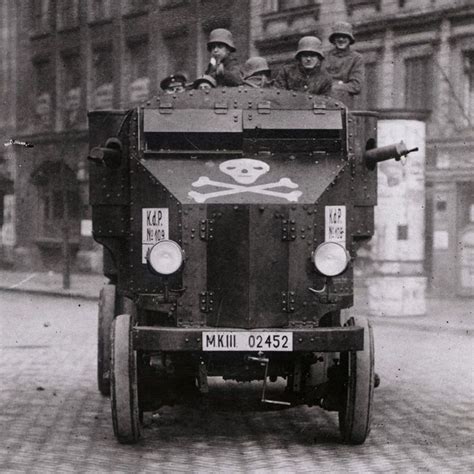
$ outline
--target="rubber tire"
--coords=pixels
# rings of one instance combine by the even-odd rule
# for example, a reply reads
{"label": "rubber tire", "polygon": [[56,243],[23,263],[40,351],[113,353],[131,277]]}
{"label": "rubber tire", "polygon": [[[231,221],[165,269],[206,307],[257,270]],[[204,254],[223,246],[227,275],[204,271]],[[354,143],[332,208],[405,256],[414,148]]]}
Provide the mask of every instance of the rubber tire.
{"label": "rubber tire", "polygon": [[372,328],[366,317],[355,317],[348,319],[348,325],[359,326],[364,328],[364,349],[361,351],[341,353],[341,362],[343,369],[347,371],[347,377],[345,397],[345,402],[343,407],[339,412],[339,428],[344,442],[349,444],[356,445],[363,444],[370,432],[371,424],[374,387],[374,341]]}
{"label": "rubber tire", "polygon": [[132,317],[128,314],[121,314],[114,319],[112,326],[111,351],[112,355],[111,362],[111,408],[114,434],[119,442],[123,444],[135,444],[140,438],[140,416],[138,400],[137,369],[137,360],[136,353],[133,349],[132,340]]}
{"label": "rubber tire", "polygon": [[116,297],[116,285],[108,284],[101,289],[99,300],[98,323],[97,367],[98,388],[100,393],[105,396],[110,396],[110,366],[111,350],[110,346],[111,330],[111,326],[115,315]]}

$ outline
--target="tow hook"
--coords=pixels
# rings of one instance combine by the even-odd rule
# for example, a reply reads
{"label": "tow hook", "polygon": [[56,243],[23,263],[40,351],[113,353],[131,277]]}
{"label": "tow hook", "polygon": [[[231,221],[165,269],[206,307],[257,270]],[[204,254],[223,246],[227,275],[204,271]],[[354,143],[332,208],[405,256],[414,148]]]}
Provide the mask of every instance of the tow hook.
{"label": "tow hook", "polygon": [[253,356],[247,356],[245,360],[259,363],[264,369],[263,387],[262,390],[261,402],[271,404],[278,405],[291,406],[291,403],[283,401],[272,400],[265,398],[266,387],[268,375],[269,359],[265,357],[263,352],[258,352],[257,357]]}

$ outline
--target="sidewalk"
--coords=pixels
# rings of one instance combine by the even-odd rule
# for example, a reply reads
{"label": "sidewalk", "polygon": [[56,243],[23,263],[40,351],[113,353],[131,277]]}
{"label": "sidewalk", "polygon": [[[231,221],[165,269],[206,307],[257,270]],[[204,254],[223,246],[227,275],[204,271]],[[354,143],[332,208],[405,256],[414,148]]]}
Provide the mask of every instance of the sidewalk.
{"label": "sidewalk", "polygon": [[108,280],[103,275],[91,274],[71,274],[70,279],[70,290],[63,289],[63,277],[61,273],[49,272],[15,272],[0,269],[0,290],[14,291],[68,297],[72,297],[90,300],[97,300],[102,287]]}
{"label": "sidewalk", "polygon": [[[432,331],[454,331],[459,333],[472,335],[474,331],[474,298],[449,298],[444,299],[431,297],[427,297],[427,314],[422,316],[370,316],[373,326],[386,325]],[[71,288],[65,291],[62,287],[62,274],[51,272],[46,273],[38,272],[13,272],[0,269],[0,290],[43,294],[67,297],[73,297],[91,300],[97,300],[102,286],[107,283],[107,278],[101,275],[91,274],[71,274]],[[354,311],[362,315],[367,314],[368,307],[365,287],[356,287],[355,292],[355,302]]]}

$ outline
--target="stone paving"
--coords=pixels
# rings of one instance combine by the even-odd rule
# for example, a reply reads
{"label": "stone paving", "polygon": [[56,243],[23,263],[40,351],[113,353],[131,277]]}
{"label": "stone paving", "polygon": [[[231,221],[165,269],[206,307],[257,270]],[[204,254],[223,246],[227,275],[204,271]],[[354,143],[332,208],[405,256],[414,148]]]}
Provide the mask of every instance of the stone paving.
{"label": "stone paving", "polygon": [[0,325],[2,336],[0,348],[0,406],[0,472],[225,472],[259,473],[290,472],[418,472],[453,473],[474,471],[473,444],[473,342],[470,335],[448,332],[442,333],[387,326],[375,326],[376,368],[383,381],[376,391],[372,433],[364,445],[355,447],[340,444],[336,415],[316,408],[301,407],[282,410],[261,407],[258,401],[260,384],[239,384],[232,382],[212,381],[209,404],[204,409],[188,406],[162,408],[155,416],[146,416],[143,440],[136,447],[117,444],[112,434],[109,400],[100,396],[96,388],[96,305],[88,301],[6,293],[0,293]]}

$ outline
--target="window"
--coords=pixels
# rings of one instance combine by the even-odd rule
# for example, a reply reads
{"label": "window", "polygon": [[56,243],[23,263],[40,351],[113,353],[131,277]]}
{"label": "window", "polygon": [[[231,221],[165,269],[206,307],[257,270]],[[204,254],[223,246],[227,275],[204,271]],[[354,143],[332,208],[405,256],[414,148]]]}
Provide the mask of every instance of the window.
{"label": "window", "polygon": [[405,59],[405,108],[416,110],[426,110],[431,108],[432,74],[431,68],[432,64],[431,59],[428,55],[423,57],[416,57]]}
{"label": "window", "polygon": [[63,99],[62,103],[64,108],[63,111],[63,122],[66,127],[75,127],[80,121],[81,97],[81,64],[79,54],[72,54],[63,57]]}
{"label": "window", "polygon": [[111,0],[90,0],[88,13],[89,17],[89,21],[99,21],[111,18]]}
{"label": "window", "polygon": [[189,72],[188,68],[189,64],[188,57],[188,35],[180,35],[167,38],[165,41],[168,57],[168,74],[183,73],[188,76]]}
{"label": "window", "polygon": [[45,33],[50,31],[50,4],[49,0],[33,0],[32,5],[32,15],[33,33]]}
{"label": "window", "polygon": [[159,0],[159,7],[163,9],[172,8],[183,5],[183,4],[187,3],[188,0]]}
{"label": "window", "polygon": [[464,102],[466,105],[466,125],[471,127],[474,123],[474,51],[471,51],[464,54]]}
{"label": "window", "polygon": [[265,13],[279,12],[294,9],[300,7],[310,6],[315,4],[315,0],[266,0],[264,9]]}
{"label": "window", "polygon": [[54,83],[51,65],[49,59],[43,59],[41,60],[35,61],[33,65],[35,78],[35,95],[36,99],[35,110],[35,115],[32,119],[35,127],[40,129],[49,128],[52,120],[52,88]]}
{"label": "window", "polygon": [[132,104],[137,104],[148,98],[149,94],[148,62],[148,43],[145,39],[141,41],[133,42],[128,44],[129,62],[130,86],[129,95],[129,99]]}
{"label": "window", "polygon": [[61,29],[73,28],[79,25],[79,0],[62,0],[57,3],[58,26]]}
{"label": "window", "polygon": [[365,106],[367,110],[375,110],[378,106],[378,68],[376,62],[370,62],[365,64],[365,82],[362,86],[361,96],[363,97],[364,106]]}
{"label": "window", "polygon": [[147,10],[150,3],[150,0],[127,0],[126,7],[126,11],[127,13],[131,13],[145,11]]}
{"label": "window", "polygon": [[99,109],[108,109],[113,108],[113,96],[114,92],[113,75],[113,50],[111,45],[106,45],[95,49],[93,53],[93,86],[94,92],[93,107]]}
{"label": "window", "polygon": [[372,7],[377,11],[381,10],[380,9],[381,4],[381,0],[345,0],[346,6],[347,11],[349,15],[352,15],[353,11],[358,8],[367,7]]}
{"label": "window", "polygon": [[[37,186],[38,196],[38,226],[37,233],[39,238],[61,238],[63,230],[63,221],[67,207],[67,213],[68,221],[72,235],[78,235],[80,222],[80,197],[78,183],[72,170],[66,165],[56,162],[47,161],[42,165],[32,174],[32,183]],[[60,169],[64,166],[63,170]]]}

